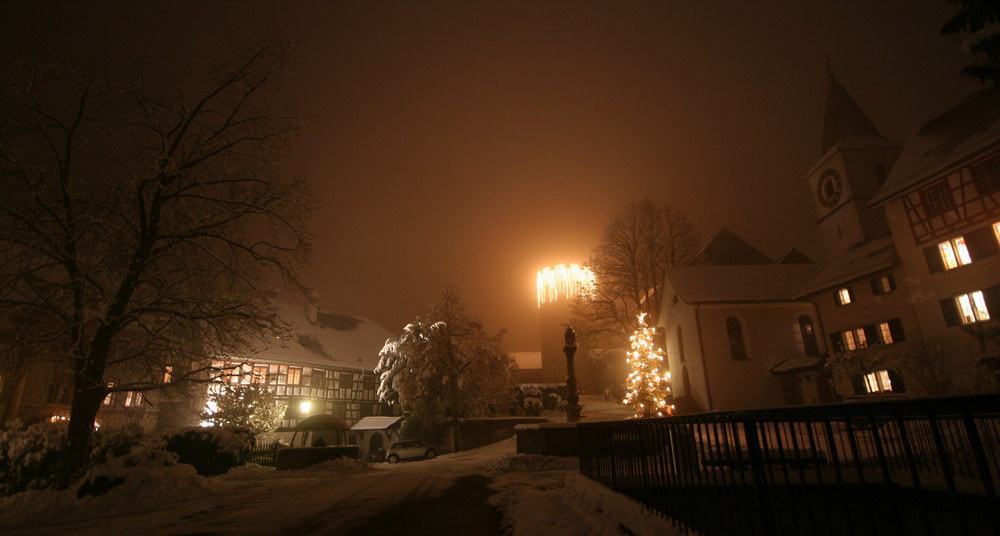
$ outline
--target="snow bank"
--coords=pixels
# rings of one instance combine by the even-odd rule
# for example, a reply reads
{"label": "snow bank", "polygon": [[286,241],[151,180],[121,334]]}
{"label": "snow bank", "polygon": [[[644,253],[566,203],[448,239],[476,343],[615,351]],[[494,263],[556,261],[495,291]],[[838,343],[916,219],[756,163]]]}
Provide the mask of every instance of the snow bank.
{"label": "snow bank", "polygon": [[620,534],[667,536],[684,534],[672,522],[648,510],[640,504],[614,492],[578,474],[578,458],[546,456],[534,454],[497,456],[486,464],[486,471],[505,480],[496,484],[501,490],[491,498],[491,503],[502,512],[505,534],[509,536],[533,536],[539,534],[550,536],[600,536]]}

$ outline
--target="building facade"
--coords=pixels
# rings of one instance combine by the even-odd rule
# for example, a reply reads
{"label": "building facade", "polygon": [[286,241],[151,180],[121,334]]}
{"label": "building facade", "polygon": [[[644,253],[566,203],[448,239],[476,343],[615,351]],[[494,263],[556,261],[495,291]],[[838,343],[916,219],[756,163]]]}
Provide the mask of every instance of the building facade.
{"label": "building facade", "polygon": [[814,201],[819,229],[830,262],[820,265],[784,265],[789,259],[804,262],[794,254],[770,263],[734,240],[726,229],[706,248],[708,265],[674,268],[668,272],[666,302],[660,316],[679,412],[820,403],[865,396],[920,396],[996,390],[997,369],[987,366],[998,356],[1000,299],[1000,92],[994,87],[977,92],[944,114],[929,121],[904,145],[884,138],[828,68],[828,87],[821,156],[803,180]]}

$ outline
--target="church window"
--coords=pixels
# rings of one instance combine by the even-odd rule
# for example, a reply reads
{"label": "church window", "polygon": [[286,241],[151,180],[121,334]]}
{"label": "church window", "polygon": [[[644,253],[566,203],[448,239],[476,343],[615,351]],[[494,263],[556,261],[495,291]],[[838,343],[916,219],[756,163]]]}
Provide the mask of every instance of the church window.
{"label": "church window", "polygon": [[974,180],[979,191],[980,195],[988,195],[1000,190],[1000,157],[991,160],[985,163],[971,168],[971,172]]}
{"label": "church window", "polygon": [[731,353],[732,360],[744,360],[748,359],[740,321],[734,317],[728,317],[726,320],[726,327]]}
{"label": "church window", "polygon": [[964,237],[961,236],[944,242],[939,243],[938,246],[945,269],[952,269],[962,265],[970,264],[972,260]]}
{"label": "church window", "polygon": [[853,291],[851,287],[846,287],[839,289],[834,293],[835,303],[839,306],[847,305],[853,302],[854,298]]}
{"label": "church window", "polygon": [[946,181],[942,181],[922,191],[921,194],[923,200],[925,211],[927,217],[934,216],[952,208],[954,205],[948,185]]}
{"label": "church window", "polygon": [[879,184],[883,184],[887,178],[887,174],[885,168],[882,164],[875,164],[874,168],[877,180]]}
{"label": "church window", "polygon": [[678,351],[680,362],[683,363],[687,360],[685,355],[682,328],[681,326],[677,326],[677,330],[676,331],[677,337]]}

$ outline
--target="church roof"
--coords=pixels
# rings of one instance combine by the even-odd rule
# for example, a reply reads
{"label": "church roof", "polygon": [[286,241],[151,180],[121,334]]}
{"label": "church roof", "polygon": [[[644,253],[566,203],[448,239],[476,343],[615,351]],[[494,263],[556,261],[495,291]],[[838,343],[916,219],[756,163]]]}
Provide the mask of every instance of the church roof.
{"label": "church roof", "polygon": [[833,288],[888,268],[895,264],[898,259],[892,235],[887,234],[852,247],[841,254],[802,288],[802,295],[804,296],[827,289]]}
{"label": "church roof", "polygon": [[814,261],[794,247],[774,261],[773,264],[806,264],[813,263]]}
{"label": "church roof", "polygon": [[282,319],[291,324],[292,338],[274,342],[250,359],[256,361],[264,361],[321,367],[331,367],[373,370],[378,365],[379,354],[385,342],[394,335],[380,325],[367,319],[315,309],[315,316],[307,312],[307,306],[302,304],[278,303],[278,313]]}
{"label": "church roof", "polygon": [[825,108],[825,118],[821,154],[825,156],[831,149],[838,146],[841,150],[857,148],[864,148],[881,147],[887,145],[898,146],[898,143],[885,139],[847,91],[837,80],[828,63],[826,64],[829,83]]}
{"label": "church roof", "polygon": [[765,255],[724,226],[702,250],[699,255],[699,263],[714,265],[756,265],[767,264],[772,261]]}
{"label": "church roof", "polygon": [[681,298],[687,303],[723,303],[781,301],[796,301],[801,294],[800,289],[815,277],[821,268],[814,264],[766,264],[764,265],[693,265],[668,268],[666,272],[668,279]]}
{"label": "church roof", "polygon": [[927,122],[908,140],[887,179],[873,199],[872,204],[881,203],[928,179],[939,175],[1000,145],[1000,89],[990,87],[979,91],[965,98],[956,106]]}

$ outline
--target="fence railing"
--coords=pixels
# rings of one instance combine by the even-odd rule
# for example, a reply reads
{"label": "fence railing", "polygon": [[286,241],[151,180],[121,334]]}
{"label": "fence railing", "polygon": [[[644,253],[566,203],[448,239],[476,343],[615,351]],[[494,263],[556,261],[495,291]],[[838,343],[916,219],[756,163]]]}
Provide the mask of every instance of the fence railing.
{"label": "fence railing", "polygon": [[244,453],[241,459],[242,463],[253,463],[264,466],[276,467],[277,463],[277,455],[279,448],[278,443],[270,443],[272,444],[256,445]]}
{"label": "fence railing", "polygon": [[929,534],[1000,534],[1000,502],[996,493],[1000,475],[1000,395],[842,404],[692,415],[650,419],[579,424],[580,473],[665,515],[687,530],[708,534]]}

